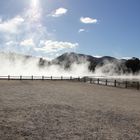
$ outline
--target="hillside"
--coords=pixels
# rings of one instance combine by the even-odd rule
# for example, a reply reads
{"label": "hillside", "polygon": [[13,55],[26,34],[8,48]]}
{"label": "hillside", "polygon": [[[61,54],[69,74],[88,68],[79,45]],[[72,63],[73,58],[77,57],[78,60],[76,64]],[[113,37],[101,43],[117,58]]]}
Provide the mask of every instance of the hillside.
{"label": "hillside", "polygon": [[140,61],[139,59],[134,57],[134,58],[127,60],[123,59],[119,59],[109,56],[104,56],[99,58],[89,55],[75,53],[73,52],[69,53],[65,53],[50,61],[47,60],[43,58],[33,57],[34,56],[23,55],[12,53],[2,53],[1,51],[0,55],[0,59],[1,63],[6,64],[14,65],[18,63],[19,64],[23,65],[26,63],[30,64],[31,62],[35,62],[36,65],[41,68],[45,68],[51,66],[58,66],[62,68],[64,68],[64,70],[68,70],[69,69],[75,64],[77,65],[77,69],[80,64],[86,64],[88,70],[92,72],[94,72],[97,70],[101,70],[102,73],[106,73],[106,74],[111,72],[112,73],[120,74],[129,73],[137,74],[140,70]]}

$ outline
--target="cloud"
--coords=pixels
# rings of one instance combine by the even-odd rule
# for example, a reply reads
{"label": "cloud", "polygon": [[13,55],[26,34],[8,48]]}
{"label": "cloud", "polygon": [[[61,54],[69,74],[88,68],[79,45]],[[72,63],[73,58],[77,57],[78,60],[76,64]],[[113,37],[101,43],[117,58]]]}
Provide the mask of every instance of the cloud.
{"label": "cloud", "polygon": [[13,41],[9,41],[9,42],[4,43],[8,46],[14,45],[17,44],[17,43]]}
{"label": "cloud", "polygon": [[53,12],[52,12],[51,16],[54,17],[59,17],[66,14],[68,10],[64,8],[59,8],[57,9]]}
{"label": "cloud", "polygon": [[82,23],[87,24],[96,24],[98,21],[99,20],[88,17],[81,17],[80,20]]}
{"label": "cloud", "polygon": [[93,57],[100,58],[104,56],[98,55],[94,55]]}
{"label": "cloud", "polygon": [[122,57],[117,59],[126,59],[127,60],[132,59],[132,57]]}
{"label": "cloud", "polygon": [[52,52],[58,52],[63,50],[76,48],[78,45],[78,43],[63,42],[49,40],[43,41],[43,39],[40,43],[40,46],[42,47],[38,48],[34,48],[35,51],[39,51],[47,53]]}
{"label": "cloud", "polygon": [[20,25],[24,22],[24,20],[21,16],[17,16],[11,19],[6,21],[2,21],[2,20],[1,18],[0,25],[0,32],[16,33],[19,31],[18,29]]}
{"label": "cloud", "polygon": [[85,29],[79,29],[78,33],[79,31],[79,33],[84,32],[85,32]]}
{"label": "cloud", "polygon": [[[56,41],[52,41],[52,37],[54,40],[54,34],[49,32],[48,33],[47,27],[43,25],[41,21],[42,15],[42,10],[38,0],[32,0],[33,5],[31,4],[28,9],[19,15],[16,16],[9,19],[7,19],[3,20],[0,16],[0,50],[4,52],[12,52],[36,56],[42,56],[54,58],[58,53],[61,54],[65,52],[66,51],[71,51],[78,46],[78,43],[72,43],[63,41],[63,42]],[[54,16],[57,17],[61,16],[67,13],[67,9],[63,8],[59,8],[54,12]]]}
{"label": "cloud", "polygon": [[33,39],[28,39],[24,40],[21,42],[20,43],[21,46],[30,47],[35,45]]}

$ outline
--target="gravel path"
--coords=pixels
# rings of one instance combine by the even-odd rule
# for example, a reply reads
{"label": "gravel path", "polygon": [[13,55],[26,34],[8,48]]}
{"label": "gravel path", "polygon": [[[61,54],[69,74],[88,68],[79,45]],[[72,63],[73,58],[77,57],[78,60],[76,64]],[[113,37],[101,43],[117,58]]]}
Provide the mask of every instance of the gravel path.
{"label": "gravel path", "polygon": [[0,140],[140,140],[140,91],[135,90],[121,89],[112,87],[108,87],[96,85],[92,85],[87,83],[74,82],[66,81],[0,81]]}

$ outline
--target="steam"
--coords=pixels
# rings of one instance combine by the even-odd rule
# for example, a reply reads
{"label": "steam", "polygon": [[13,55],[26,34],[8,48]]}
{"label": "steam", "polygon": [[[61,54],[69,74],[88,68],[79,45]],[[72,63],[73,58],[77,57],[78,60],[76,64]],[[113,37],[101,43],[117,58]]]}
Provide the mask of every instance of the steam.
{"label": "steam", "polygon": [[53,76],[57,77],[62,76],[75,76],[73,77],[80,76],[89,75],[89,77],[92,73],[88,71],[88,63],[79,64],[73,63],[70,69],[66,70],[62,66],[53,64],[54,65],[47,65],[43,67],[40,67],[39,64],[39,58],[20,56],[22,55],[13,54],[9,53],[9,54],[2,53],[4,54],[0,54],[0,65],[1,69],[0,72],[0,76],[5,76],[9,75],[14,76],[21,76],[19,75],[28,76],[32,76],[30,75],[39,76],[43,76],[41,75],[48,76]]}
{"label": "steam", "polygon": [[126,66],[118,61],[108,62],[110,61],[105,60],[102,66],[98,65],[95,69],[95,71],[93,75],[96,77],[104,78],[113,79],[111,78],[115,79],[132,80],[140,80],[140,72],[136,73],[138,74],[134,74],[131,72],[126,72],[127,69]]}
{"label": "steam", "polygon": [[[47,63],[43,65],[44,66],[39,65],[40,58],[36,57],[26,56],[20,55],[13,53],[0,53],[0,68],[1,66],[0,72],[0,76],[5,76],[9,75],[14,76],[21,76],[19,75],[26,76],[32,76],[30,75],[37,76],[46,76],[50,77],[51,76],[58,77],[62,76],[69,77],[71,76],[76,77],[83,77],[87,76],[97,78],[124,79],[135,79],[139,80],[140,78],[140,74],[134,75],[130,73],[128,74],[124,74],[123,70],[125,69],[125,66],[119,64],[121,63],[118,62],[113,61],[115,62],[104,61],[104,63],[101,67],[101,65],[96,66],[95,70],[96,71],[92,72],[88,69],[89,67],[89,63],[86,59],[86,56],[85,58],[79,57],[78,56],[76,58],[70,57],[70,60],[72,63],[70,67],[71,68],[65,69],[64,65],[65,66],[67,64],[65,60],[60,62],[62,63],[58,65],[58,64],[53,63],[50,66],[50,63],[53,61],[44,61]],[[77,62],[76,60],[77,58]]]}
{"label": "steam", "polygon": [[102,66],[98,65],[97,66],[95,69],[95,75],[97,72],[97,75],[106,76],[106,75],[109,76],[114,76],[123,75],[123,70],[125,70],[126,69],[124,65],[120,65],[120,63],[116,61],[110,62],[106,60],[105,59]]}

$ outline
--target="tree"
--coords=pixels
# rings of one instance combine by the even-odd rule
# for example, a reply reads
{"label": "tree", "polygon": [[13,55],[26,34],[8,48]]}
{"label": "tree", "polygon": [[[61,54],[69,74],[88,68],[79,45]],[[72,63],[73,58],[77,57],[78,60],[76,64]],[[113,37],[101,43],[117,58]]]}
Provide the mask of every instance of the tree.
{"label": "tree", "polygon": [[134,74],[140,71],[140,60],[137,58],[133,57],[133,58],[126,61],[126,67],[127,67],[129,72],[133,72],[133,74]]}

